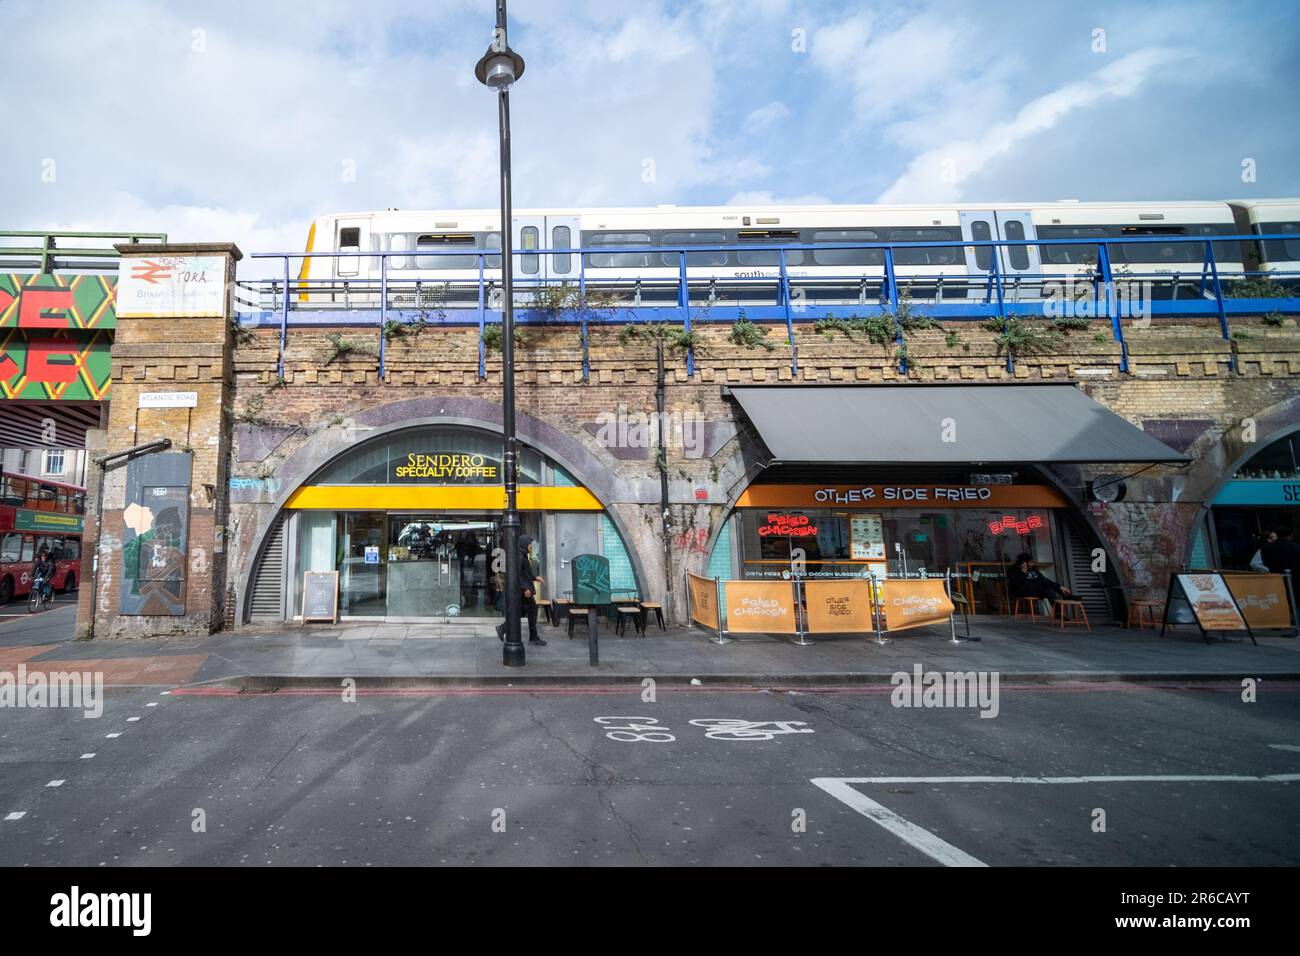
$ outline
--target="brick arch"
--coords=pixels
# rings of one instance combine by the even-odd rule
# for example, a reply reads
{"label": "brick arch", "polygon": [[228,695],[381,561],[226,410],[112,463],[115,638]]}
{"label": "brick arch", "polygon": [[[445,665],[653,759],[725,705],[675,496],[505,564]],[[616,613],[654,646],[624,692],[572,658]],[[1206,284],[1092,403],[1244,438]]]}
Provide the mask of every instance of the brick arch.
{"label": "brick arch", "polygon": [[[503,428],[502,405],[484,400],[457,396],[435,396],[383,404],[355,414],[353,429],[323,430],[288,456],[278,470],[282,485],[272,506],[260,520],[238,580],[236,622],[246,622],[253,583],[253,570],[258,566],[276,519],[282,514],[289,497],[319,471],[358,444],[412,428],[434,426],[474,428],[500,434]],[[538,418],[516,411],[516,429],[519,440],[562,466],[598,500],[624,543],[639,587],[649,582],[639,554],[630,544],[633,539],[611,504],[614,499],[614,478],[608,466],[576,439]]]}

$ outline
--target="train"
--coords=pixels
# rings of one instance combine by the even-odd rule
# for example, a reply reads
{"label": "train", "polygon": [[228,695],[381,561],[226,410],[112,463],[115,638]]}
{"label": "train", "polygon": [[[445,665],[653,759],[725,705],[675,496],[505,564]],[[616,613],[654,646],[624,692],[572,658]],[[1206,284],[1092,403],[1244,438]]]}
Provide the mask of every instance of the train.
{"label": "train", "polygon": [[[1160,239],[1279,234],[1282,240],[1213,242],[1219,274],[1240,279],[1244,272],[1300,276],[1300,199],[1157,202],[1079,202],[960,205],[743,205],[515,210],[512,222],[516,282],[524,288],[579,279],[653,299],[675,297],[683,254],[691,283],[743,289],[769,284],[780,275],[783,255],[786,277],[816,298],[839,299],[879,287],[886,263],[883,248],[773,248],[861,242],[898,243],[892,262],[899,282],[977,291],[995,268],[1005,282],[1028,288],[1092,273],[1097,263],[1097,240],[1107,239],[1111,266],[1128,274],[1164,278],[1171,284],[1199,279],[1205,254],[1203,243],[1154,241]],[[495,209],[414,211],[392,210],[328,214],[311,222],[305,252],[357,253],[303,258],[297,290],[300,300],[355,301],[379,286],[381,267],[377,252],[389,253],[386,280],[396,292],[389,304],[410,304],[410,286],[477,291],[480,275],[491,286],[501,281],[500,214]],[[1079,243],[1017,246],[925,245],[1000,240],[1027,241],[1080,239]],[[569,250],[585,249],[583,264]]]}

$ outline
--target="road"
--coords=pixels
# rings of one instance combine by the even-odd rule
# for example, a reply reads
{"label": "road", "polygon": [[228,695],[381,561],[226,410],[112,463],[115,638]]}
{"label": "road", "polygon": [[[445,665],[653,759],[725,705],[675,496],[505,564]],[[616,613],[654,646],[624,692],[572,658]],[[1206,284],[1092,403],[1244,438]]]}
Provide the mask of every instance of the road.
{"label": "road", "polygon": [[1300,687],[1261,683],[1257,702],[1245,703],[1234,687],[1095,685],[1002,686],[998,716],[982,719],[974,709],[895,709],[886,688],[790,692],[662,688],[650,703],[634,688],[456,690],[366,693],[349,702],[337,691],[249,694],[140,688],[110,689],[101,719],[64,709],[0,709],[0,865],[564,865],[1196,865],[1295,866],[1299,861]]}

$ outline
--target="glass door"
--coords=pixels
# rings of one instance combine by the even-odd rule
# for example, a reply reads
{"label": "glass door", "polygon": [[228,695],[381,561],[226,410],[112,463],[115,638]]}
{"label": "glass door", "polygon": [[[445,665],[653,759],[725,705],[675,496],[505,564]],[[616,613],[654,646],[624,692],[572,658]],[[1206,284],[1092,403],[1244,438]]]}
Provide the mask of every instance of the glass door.
{"label": "glass door", "polygon": [[388,568],[387,618],[391,620],[448,620],[464,617],[492,617],[499,615],[499,581],[493,569],[493,556],[499,542],[499,524],[495,516],[488,515],[390,514],[386,560]]}

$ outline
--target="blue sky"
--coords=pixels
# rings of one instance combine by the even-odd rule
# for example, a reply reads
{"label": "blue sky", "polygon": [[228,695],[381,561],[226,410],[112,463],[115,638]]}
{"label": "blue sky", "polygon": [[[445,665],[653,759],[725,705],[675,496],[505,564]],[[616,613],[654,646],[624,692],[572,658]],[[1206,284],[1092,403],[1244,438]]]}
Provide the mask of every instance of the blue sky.
{"label": "blue sky", "polygon": [[[512,0],[511,40],[529,64],[513,95],[516,205],[764,204],[773,201],[902,202],[1226,198],[1300,195],[1300,132],[1294,98],[1300,76],[1300,3],[1036,3],[667,2],[663,0]],[[492,6],[488,0],[173,3],[0,0],[0,83],[12,108],[0,165],[5,228],[157,229],[179,239],[236,241],[247,251],[302,247],[308,221],[324,212],[361,209],[493,207],[497,204],[495,103],[471,72],[491,36]],[[1254,160],[1255,181],[1242,182],[1244,161]]]}

